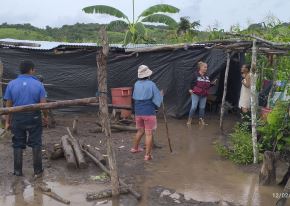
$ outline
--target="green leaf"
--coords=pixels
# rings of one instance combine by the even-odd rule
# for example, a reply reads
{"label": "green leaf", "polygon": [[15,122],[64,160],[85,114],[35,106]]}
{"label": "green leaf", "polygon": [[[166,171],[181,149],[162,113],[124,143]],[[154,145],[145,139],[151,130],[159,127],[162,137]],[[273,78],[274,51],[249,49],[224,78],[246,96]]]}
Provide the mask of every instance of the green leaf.
{"label": "green leaf", "polygon": [[178,13],[180,10],[177,8],[173,6],[166,4],[158,4],[156,5],[155,5],[151,7],[150,7],[144,11],[139,15],[139,19],[141,17],[145,17],[149,16],[153,14],[160,13]]}
{"label": "green leaf", "polygon": [[92,14],[96,13],[101,14],[105,14],[120,18],[123,18],[128,20],[128,17],[121,11],[113,7],[108,6],[104,5],[94,5],[96,6],[91,6],[83,8],[83,11],[86,13]]}
{"label": "green leaf", "polygon": [[146,29],[143,23],[139,22],[135,24],[135,28],[138,36],[138,38],[143,38],[146,34]]}
{"label": "green leaf", "polygon": [[123,46],[125,46],[132,42],[132,38],[133,36],[131,32],[129,31],[127,31],[125,37]]}
{"label": "green leaf", "polygon": [[155,14],[148,16],[141,20],[142,22],[153,23],[162,23],[169,26],[173,27],[177,26],[177,22],[172,18],[166,15],[162,14]]}
{"label": "green leaf", "polygon": [[108,24],[107,27],[108,30],[112,30],[112,29],[120,27],[125,27],[123,28],[127,27],[128,29],[128,23],[122,20],[115,20],[117,21],[113,21]]}

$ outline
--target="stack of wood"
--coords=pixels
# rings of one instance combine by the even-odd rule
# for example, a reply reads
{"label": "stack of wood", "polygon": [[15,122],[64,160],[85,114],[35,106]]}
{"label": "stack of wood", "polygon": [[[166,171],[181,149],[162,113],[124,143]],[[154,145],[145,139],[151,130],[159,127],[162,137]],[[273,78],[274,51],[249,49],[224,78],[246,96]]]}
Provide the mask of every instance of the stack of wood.
{"label": "stack of wood", "polygon": [[54,160],[65,157],[65,158],[67,162],[67,167],[72,169],[73,168],[78,168],[82,169],[87,168],[87,164],[85,159],[83,150],[87,151],[88,152],[93,156],[99,160],[102,164],[106,165],[106,161],[103,155],[95,148],[83,142],[81,144],[79,139],[78,139],[74,136],[69,128],[67,128],[68,135],[64,135],[61,139],[61,143],[60,144],[48,145],[47,148],[48,158],[52,160]]}

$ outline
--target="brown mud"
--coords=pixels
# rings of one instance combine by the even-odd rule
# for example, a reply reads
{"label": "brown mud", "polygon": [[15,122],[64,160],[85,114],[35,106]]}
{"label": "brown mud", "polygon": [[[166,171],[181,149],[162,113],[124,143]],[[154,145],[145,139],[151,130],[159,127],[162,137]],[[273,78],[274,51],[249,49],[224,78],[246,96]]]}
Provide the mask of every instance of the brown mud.
{"label": "brown mud", "polygon": [[[258,185],[258,176],[259,166],[253,166],[241,167],[221,158],[215,151],[213,143],[221,138],[217,116],[208,116],[207,121],[209,125],[201,128],[197,124],[187,127],[184,120],[169,119],[170,135],[174,152],[170,154],[167,142],[164,122],[160,118],[157,132],[154,136],[157,143],[163,146],[161,150],[155,148],[152,161],[144,163],[142,154],[133,154],[129,153],[132,138],[134,134],[129,132],[113,133],[113,142],[117,152],[117,159],[120,176],[142,194],[143,198],[139,204],[131,195],[123,196],[118,200],[105,202],[100,205],[148,206],[169,205],[221,205],[221,201],[230,202],[236,205],[272,206],[277,201],[273,197],[273,193],[281,192],[283,188],[277,187],[262,187]],[[24,178],[15,178],[11,173],[13,166],[12,157],[11,139],[0,140],[0,206],[18,206],[22,205],[37,206],[64,205],[39,192],[34,186],[31,151],[28,147],[25,152],[23,169],[25,174]],[[107,179],[101,181],[90,178],[102,174],[101,170],[88,160],[89,165],[88,169],[80,169],[70,170],[66,168],[66,163],[64,159],[50,161],[44,156],[44,164],[45,172],[42,180],[55,192],[62,197],[71,201],[72,206],[82,205],[87,206],[95,205],[102,201],[90,202],[85,201],[85,193],[107,189],[110,185]],[[81,114],[79,118],[79,136],[88,144],[98,147],[105,154],[105,138],[103,134],[96,134],[89,131],[95,127],[95,119],[93,115]],[[56,116],[57,128],[45,129],[43,137],[44,151],[48,144],[59,143],[60,137],[66,134],[66,127],[72,125],[74,115],[68,114],[64,114]],[[180,200],[164,198],[161,193],[167,190],[184,194]],[[232,129],[237,118],[228,116],[225,121],[225,127],[228,131]],[[192,202],[194,200],[203,202]]]}

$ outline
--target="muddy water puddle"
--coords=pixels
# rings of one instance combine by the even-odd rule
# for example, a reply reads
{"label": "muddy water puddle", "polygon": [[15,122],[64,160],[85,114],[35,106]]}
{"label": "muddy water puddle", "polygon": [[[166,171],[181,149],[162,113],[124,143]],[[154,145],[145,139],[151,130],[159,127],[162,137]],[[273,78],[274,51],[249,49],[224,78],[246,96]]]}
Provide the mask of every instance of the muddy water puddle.
{"label": "muddy water puddle", "polygon": [[[191,198],[200,201],[217,201],[222,200],[232,202],[237,204],[253,206],[270,206],[275,205],[276,199],[272,198],[274,193],[283,191],[280,187],[261,187],[258,183],[258,175],[255,173],[245,172],[229,161],[222,160],[216,152],[213,143],[219,135],[218,125],[218,119],[213,117],[209,120],[209,125],[201,128],[197,125],[193,125],[189,128],[185,125],[185,121],[175,120],[171,120],[169,124],[174,153],[170,154],[168,148],[164,129],[164,123],[160,123],[156,136],[158,136],[158,142],[162,143],[165,147],[162,151],[163,158],[159,161],[146,164],[146,169],[151,175],[145,179],[140,178],[140,181],[143,186],[144,194],[148,193],[148,188],[158,185],[169,188],[175,188],[177,192],[184,193],[186,198]],[[234,123],[227,121],[226,128],[232,128]],[[147,205],[146,198],[140,205]]]}
{"label": "muddy water puddle", "polygon": [[[91,184],[85,185],[69,185],[53,182],[47,182],[47,186],[52,189],[52,191],[59,195],[63,198],[71,201],[70,206],[93,206],[97,205],[108,206],[116,205],[121,206],[135,206],[138,202],[123,196],[119,199],[113,201],[111,200],[105,200],[86,202],[86,193],[89,192],[95,191],[97,192],[108,188],[110,186],[108,185]],[[25,185],[24,181],[19,181],[14,187],[13,195],[0,196],[0,206],[61,206],[65,205],[43,194],[34,188],[30,185]]]}
{"label": "muddy water puddle", "polygon": [[[121,198],[113,201],[109,200],[103,204],[98,204],[104,206],[134,206],[138,205],[143,206],[150,206],[150,188],[160,185],[166,188],[171,188],[176,190],[177,192],[185,194],[185,198],[191,198],[196,200],[209,202],[223,200],[242,205],[253,206],[270,206],[275,205],[276,199],[273,198],[273,193],[280,193],[283,188],[275,187],[261,187],[258,183],[258,174],[250,171],[246,172],[229,161],[221,159],[214,149],[213,142],[220,137],[217,117],[208,118],[209,125],[204,127],[193,125],[188,128],[183,120],[169,120],[170,134],[174,153],[170,154],[168,147],[164,123],[160,119],[158,129],[155,136],[157,143],[163,145],[163,149],[154,151],[155,157],[152,162],[145,163],[145,169],[149,175],[142,176],[137,176],[135,185],[143,196],[142,201],[138,204],[136,200],[130,196],[121,196]],[[0,196],[0,206],[62,206],[63,204],[35,190],[31,184],[27,183],[23,186],[21,186],[16,190],[12,191],[6,183],[5,196]],[[97,192],[110,187],[106,184],[68,184],[61,181],[59,182],[46,182],[53,191],[62,197],[71,201],[71,206],[94,206],[103,201],[86,202],[86,193],[94,191]],[[235,121],[229,119],[225,121],[225,128],[230,129],[233,127]],[[143,161],[141,155],[139,161]]]}

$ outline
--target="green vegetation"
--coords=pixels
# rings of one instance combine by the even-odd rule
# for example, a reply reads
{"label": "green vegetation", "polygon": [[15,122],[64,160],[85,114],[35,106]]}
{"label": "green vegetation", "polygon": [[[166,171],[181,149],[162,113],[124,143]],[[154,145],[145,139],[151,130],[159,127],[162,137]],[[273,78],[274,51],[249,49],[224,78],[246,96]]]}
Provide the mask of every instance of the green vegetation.
{"label": "green vegetation", "polygon": [[249,132],[247,128],[239,124],[238,123],[235,127],[234,132],[230,134],[230,140],[229,142],[230,146],[228,147],[224,146],[220,144],[216,144],[216,149],[219,154],[224,157],[231,160],[232,161],[237,164],[248,165],[246,164],[251,164],[253,161],[253,149],[251,137],[251,133]]}
{"label": "green vegetation", "polygon": [[161,23],[167,25],[171,27],[176,27],[177,23],[174,19],[162,13],[178,13],[179,9],[170,5],[164,4],[160,4],[150,7],[145,10],[135,19],[135,0],[132,1],[133,5],[132,9],[133,15],[133,20],[130,20],[127,15],[126,15],[121,11],[113,7],[108,6],[104,5],[100,5],[90,6],[83,9],[85,13],[93,14],[95,13],[102,14],[106,14],[118,18],[118,20],[113,21],[108,24],[107,29],[113,28],[111,29],[118,28],[126,28],[126,32],[125,37],[123,42],[125,46],[130,43],[144,43],[148,42],[146,26],[143,24],[148,23]]}
{"label": "green vegetation", "polygon": [[8,38],[26,40],[44,40],[51,41],[54,39],[46,35],[36,31],[27,30],[14,28],[1,28],[0,31],[0,38]]}
{"label": "green vegetation", "polygon": [[289,113],[289,109],[290,101],[286,102],[280,101],[281,102],[277,102],[271,113],[268,114],[266,122],[262,122],[262,126],[258,126],[258,130],[262,137],[260,141],[262,151],[270,150],[271,151],[278,151],[282,153],[283,153],[287,150],[289,150],[290,152],[290,128]]}
{"label": "green vegetation", "polygon": [[[260,154],[262,154],[265,151],[279,151],[282,156],[289,153],[290,149],[290,121],[289,110],[290,102],[288,101],[281,102],[277,102],[271,113],[268,114],[266,122],[261,120],[258,127],[259,140],[258,142]],[[230,134],[229,145],[228,147],[222,145],[218,143],[216,145],[216,149],[219,154],[224,157],[232,161],[237,164],[241,164],[245,165],[253,163],[252,141],[251,136],[251,132],[249,131],[248,124],[238,123],[235,127],[233,132]],[[259,160],[261,160],[261,155],[260,155]]]}

